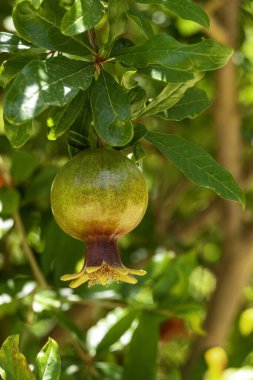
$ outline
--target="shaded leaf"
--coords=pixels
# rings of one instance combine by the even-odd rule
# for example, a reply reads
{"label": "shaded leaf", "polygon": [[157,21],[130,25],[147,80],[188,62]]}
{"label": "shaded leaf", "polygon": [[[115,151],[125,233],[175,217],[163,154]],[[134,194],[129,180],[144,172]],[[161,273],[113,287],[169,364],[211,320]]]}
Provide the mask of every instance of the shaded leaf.
{"label": "shaded leaf", "polygon": [[61,368],[61,364],[59,350],[57,343],[53,339],[49,338],[48,341],[42,349],[37,356],[35,363],[34,368],[35,375],[37,380],[48,380],[50,379],[59,380],[60,376]]}
{"label": "shaded leaf", "polygon": [[5,188],[0,188],[0,215],[11,215],[17,212],[19,207],[20,201],[20,196],[18,192],[14,188],[10,188],[4,187]]}
{"label": "shaded leaf", "polygon": [[178,121],[182,120],[186,118],[194,118],[207,109],[211,104],[211,102],[204,91],[197,88],[189,88],[185,93],[183,97],[171,108],[163,112],[156,115],[164,119],[169,120],[173,120]]}
{"label": "shaded leaf", "polygon": [[87,94],[82,91],[80,91],[76,97],[69,103],[63,107],[52,107],[49,112],[47,117],[48,133],[48,140],[55,140],[58,138],[73,124],[84,105]]}
{"label": "shaded leaf", "polygon": [[31,371],[24,355],[19,352],[19,335],[12,335],[6,339],[1,348],[0,353],[0,366],[4,371],[6,376],[5,380],[36,380],[35,377]]}
{"label": "shaded leaf", "polygon": [[127,0],[108,0],[108,20],[110,28],[109,37],[109,41],[112,41],[125,32],[126,27],[127,23],[127,17],[128,5]]}
{"label": "shaded leaf", "polygon": [[[55,280],[59,280],[60,276],[72,270],[74,271],[77,261],[83,257],[84,251],[84,243],[69,236],[60,229],[53,219],[47,224],[45,234],[45,246],[42,255],[42,266],[45,273],[49,273],[53,269]],[[44,194],[46,191],[49,199],[51,184],[56,173],[56,169],[49,177],[45,177],[47,173],[45,172],[43,177],[37,176],[31,186],[32,190],[27,193],[27,197],[31,198],[33,194],[32,193],[39,190],[42,191],[41,187],[44,186]],[[42,194],[40,193],[35,197],[41,198]]]}
{"label": "shaded leaf", "polygon": [[30,56],[15,56],[17,57],[8,60],[4,62],[3,63],[0,68],[0,86],[5,87],[24,67],[25,66],[34,58]]}
{"label": "shaded leaf", "polygon": [[210,21],[208,15],[204,12],[205,11],[193,2],[189,0],[182,0],[178,1],[172,0],[138,0],[138,2],[147,4],[151,4],[162,5],[169,9],[172,12],[182,18],[187,20],[191,20],[207,28],[209,28],[210,24]]}
{"label": "shaded leaf", "polygon": [[10,33],[4,32],[0,32],[0,53],[18,53],[18,52],[30,49],[33,46],[20,37]]}
{"label": "shaded leaf", "polygon": [[132,118],[136,118],[140,111],[144,106],[145,103],[147,99],[147,96],[145,91],[142,87],[138,86],[129,91],[128,96],[129,94],[129,99],[131,108],[131,112]]}
{"label": "shaded leaf", "polygon": [[[58,27],[60,27],[59,22],[65,13],[65,9],[58,5],[56,1],[45,0],[39,9],[34,8],[29,1],[22,1],[15,6],[13,12],[13,21],[18,33],[26,40],[38,46],[55,51],[60,51],[71,54],[84,56],[92,50],[82,40],[62,35]],[[36,25],[36,32],[35,34],[34,25]]]}
{"label": "shaded leaf", "polygon": [[86,90],[91,84],[94,71],[93,66],[81,61],[74,61],[67,58],[59,56],[60,57],[51,58],[45,61],[36,60],[26,65],[20,73],[16,77],[6,93],[4,101],[4,114],[8,121],[14,123],[22,123],[35,117],[41,113],[51,105],[62,106],[72,100],[77,94],[80,89]]}
{"label": "shaded leaf", "polygon": [[212,189],[214,191],[220,196],[225,199],[239,201],[244,207],[245,203],[244,194],[235,181],[230,173],[202,148],[178,136],[159,133],[153,133],[149,132],[145,137],[146,139],[164,154],[167,158],[173,162],[175,166],[185,174],[192,181],[201,186]]}
{"label": "shaded leaf", "polygon": [[183,83],[168,83],[158,96],[157,96],[141,110],[137,115],[137,117],[152,115],[156,114],[173,106],[182,98],[186,90],[190,87],[194,86],[195,83],[201,79],[203,75],[196,73],[193,79],[186,81]]}
{"label": "shaded leaf", "polygon": [[32,120],[26,122],[21,124],[17,124],[11,123],[7,120],[4,117],[4,128],[5,134],[13,148],[19,148],[25,144],[35,133],[35,130],[34,125]]}
{"label": "shaded leaf", "polygon": [[147,17],[142,12],[135,8],[130,8],[127,14],[129,19],[137,26],[141,33],[143,33],[147,38],[151,38],[155,35],[154,34],[151,23]]}
{"label": "shaded leaf", "polygon": [[104,8],[102,4],[99,0],[75,0],[73,5],[68,12],[64,15],[61,26],[61,30],[63,34],[70,36],[74,35],[79,34],[86,31],[97,24],[103,16],[104,12]]}
{"label": "shaded leaf", "polygon": [[158,332],[158,320],[156,316],[151,314],[143,313],[139,319],[139,323],[136,329],[133,334],[132,339],[130,343],[127,351],[125,355],[125,359],[123,376],[123,380],[127,380],[131,379],[138,380],[156,380],[156,365],[158,349],[158,341],[159,337]]}
{"label": "shaded leaf", "polygon": [[100,137],[112,146],[122,146],[127,144],[133,137],[133,128],[130,119],[131,112],[127,92],[107,73],[103,71],[93,86],[91,96],[91,105],[94,121],[95,128]]}
{"label": "shaded leaf", "polygon": [[37,168],[39,163],[39,157],[34,154],[29,153],[24,151],[15,151],[12,157],[11,174],[15,184],[19,184],[22,183],[32,175]]}
{"label": "shaded leaf", "polygon": [[127,331],[136,317],[136,311],[132,310],[127,310],[127,311],[122,318],[122,315],[119,320],[112,326],[100,342],[97,347],[97,353],[99,353],[102,351],[106,350],[113,344],[118,341],[121,336]]}
{"label": "shaded leaf", "polygon": [[128,66],[142,68],[151,65],[161,65],[167,68],[174,70],[190,71],[191,70],[207,71],[214,70],[225,65],[232,54],[232,49],[212,40],[207,39],[195,44],[185,44],[179,42],[169,35],[163,34],[158,34],[142,45],[126,48],[115,54],[119,62]]}

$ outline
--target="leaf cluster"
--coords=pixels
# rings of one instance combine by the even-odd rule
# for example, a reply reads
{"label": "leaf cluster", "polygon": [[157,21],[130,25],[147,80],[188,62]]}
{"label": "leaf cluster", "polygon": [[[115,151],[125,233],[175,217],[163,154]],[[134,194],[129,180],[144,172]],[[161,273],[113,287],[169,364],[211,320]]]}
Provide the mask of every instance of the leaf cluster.
{"label": "leaf cluster", "polygon": [[[102,144],[121,149],[132,147],[136,162],[143,157],[138,134],[139,121],[150,117],[178,121],[188,117],[194,118],[211,104],[204,91],[194,87],[207,71],[215,70],[225,65],[232,53],[231,49],[209,39],[204,39],[194,44],[185,44],[166,34],[155,34],[150,20],[142,14],[136,4],[131,5],[125,0],[92,1],[88,0],[76,0],[69,6],[64,6],[60,0],[17,0],[13,10],[13,20],[18,35],[0,32],[0,51],[15,55],[1,65],[0,82],[5,89],[4,106],[5,133],[14,147],[20,147],[36,133],[36,119],[41,119],[43,124],[47,123],[47,135],[50,140],[55,140],[68,131],[69,151],[71,155],[86,147],[96,147]],[[168,157],[187,175],[196,182],[217,191],[216,183],[220,182],[218,194],[225,198],[244,202],[242,193],[231,177],[205,153],[200,159],[198,148],[178,139],[178,154],[182,155],[182,160],[177,160],[170,146],[171,136],[154,135],[147,129],[142,137],[157,147]],[[179,3],[168,0],[142,0],[138,3],[158,5],[185,19],[189,19],[205,27],[209,27],[209,19],[202,9],[190,0],[184,0]],[[139,34],[143,36],[141,44],[138,37],[127,39],[128,26],[133,21],[139,29]],[[164,150],[156,141],[164,139]],[[200,163],[195,168],[197,155]],[[206,173],[208,180],[202,180]],[[189,162],[189,170],[184,164]]]}

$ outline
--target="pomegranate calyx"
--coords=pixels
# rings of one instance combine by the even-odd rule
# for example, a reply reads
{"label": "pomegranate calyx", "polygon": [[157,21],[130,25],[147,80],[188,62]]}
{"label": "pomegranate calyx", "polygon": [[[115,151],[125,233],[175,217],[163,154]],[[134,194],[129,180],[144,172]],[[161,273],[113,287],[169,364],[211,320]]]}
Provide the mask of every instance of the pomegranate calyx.
{"label": "pomegranate calyx", "polygon": [[76,274],[67,274],[62,276],[60,280],[65,281],[73,280],[70,284],[70,288],[76,288],[86,282],[88,282],[88,287],[92,286],[96,284],[100,284],[106,286],[113,282],[124,282],[132,284],[136,284],[138,280],[130,275],[137,275],[142,276],[147,273],[143,270],[130,269],[123,266],[117,267],[109,265],[104,261],[101,265],[97,267],[86,267],[80,272]]}

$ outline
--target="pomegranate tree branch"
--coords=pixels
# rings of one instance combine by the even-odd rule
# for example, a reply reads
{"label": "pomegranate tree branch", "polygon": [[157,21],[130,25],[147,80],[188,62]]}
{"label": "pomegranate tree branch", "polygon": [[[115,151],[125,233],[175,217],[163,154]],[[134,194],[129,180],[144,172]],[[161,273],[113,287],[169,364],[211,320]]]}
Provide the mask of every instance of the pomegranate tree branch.
{"label": "pomegranate tree branch", "polygon": [[[38,284],[39,285],[45,288],[48,288],[48,285],[38,264],[34,256],[34,254],[28,242],[24,226],[21,218],[19,212],[16,212],[13,216],[14,223],[22,245],[24,253],[29,263],[35,279]],[[11,187],[13,182],[10,173],[3,160],[0,155],[0,173],[3,179],[6,186]]]}

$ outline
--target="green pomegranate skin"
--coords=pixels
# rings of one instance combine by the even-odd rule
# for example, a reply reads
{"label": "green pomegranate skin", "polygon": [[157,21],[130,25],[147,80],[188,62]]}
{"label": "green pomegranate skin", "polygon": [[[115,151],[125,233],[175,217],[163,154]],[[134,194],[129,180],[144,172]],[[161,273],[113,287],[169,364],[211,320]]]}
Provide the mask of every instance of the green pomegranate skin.
{"label": "green pomegranate skin", "polygon": [[96,149],[87,149],[79,153],[66,164],[59,172],[55,178],[51,191],[51,204],[54,217],[61,228],[67,233],[76,238],[81,240],[92,241],[106,240],[115,241],[121,236],[127,233],[136,227],[143,217],[147,207],[148,197],[147,187],[142,173],[135,163],[119,152],[115,150],[103,148]]}

